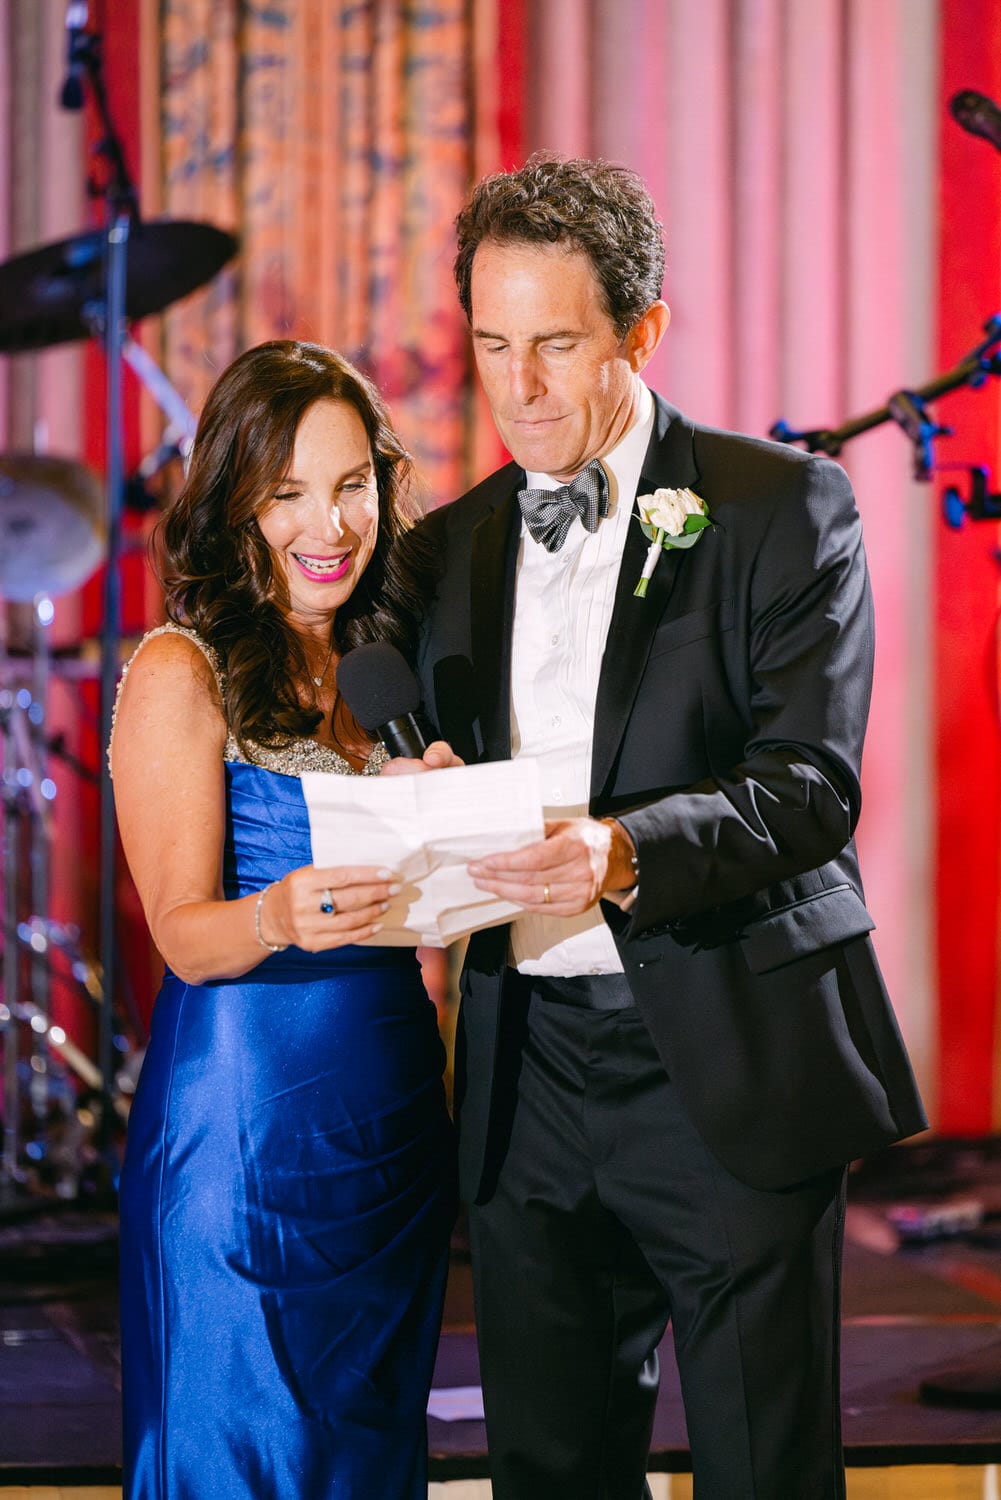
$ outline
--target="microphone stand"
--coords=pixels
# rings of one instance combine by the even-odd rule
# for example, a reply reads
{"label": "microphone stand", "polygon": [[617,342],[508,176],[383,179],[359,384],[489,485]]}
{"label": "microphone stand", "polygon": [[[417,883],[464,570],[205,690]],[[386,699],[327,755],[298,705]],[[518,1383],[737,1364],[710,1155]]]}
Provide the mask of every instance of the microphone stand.
{"label": "microphone stand", "polygon": [[[768,433],[774,440],[787,443],[803,443],[809,452],[821,452],[833,458],[839,455],[845,442],[888,421],[895,421],[914,444],[914,477],[927,482],[935,468],[932,455],[932,439],[950,434],[952,429],[937,424],[928,415],[924,404],[961,387],[979,387],[990,376],[1001,376],[1001,314],[995,314],[983,324],[985,337],[951,369],[915,389],[902,389],[893,394],[884,406],[850,419],[837,428],[794,430],[782,419],[777,420]],[[944,498],[946,519],[952,527],[961,525],[965,514],[975,520],[1001,518],[1001,496],[989,494],[986,488],[986,470],[971,467],[972,498],[964,503],[955,487],[950,487]]]}
{"label": "microphone stand", "polygon": [[108,166],[103,186],[90,177],[87,187],[91,196],[102,196],[105,203],[105,230],[104,301],[88,318],[92,331],[102,337],[106,359],[106,511],[107,553],[104,578],[101,642],[100,703],[101,776],[100,797],[100,915],[99,958],[102,983],[97,1063],[105,1096],[110,1104],[114,1074],[114,998],[116,966],[115,907],[116,826],[112,787],[105,752],[110,740],[117,682],[121,615],[120,563],[124,481],[122,383],[126,338],[127,249],[132,226],[139,218],[136,190],[128,174],[121,143],[110,114],[102,70],[100,34],[84,33],[75,42],[74,57],[82,66],[101,122],[102,137],[96,150]]}
{"label": "microphone stand", "polygon": [[[927,482],[933,473],[932,444],[936,437],[951,434],[951,429],[933,422],[925,408],[925,402],[963,386],[978,387],[989,376],[1001,376],[1001,314],[994,315],[983,326],[986,337],[953,367],[916,390],[898,390],[883,407],[848,420],[836,429],[793,430],[781,419],[772,426],[769,436],[786,443],[802,442],[810,452],[821,452],[836,458],[847,440],[891,420],[897,423],[914,445],[914,478]],[[919,1385],[919,1398],[929,1403],[988,1409],[1001,1407],[1001,1343],[995,1343],[976,1354],[924,1376]],[[942,496],[945,522],[957,530],[965,519],[998,521],[1001,517],[1001,494],[988,491],[988,469],[978,465],[967,465],[971,488],[970,499],[964,501],[956,486],[950,485]]]}

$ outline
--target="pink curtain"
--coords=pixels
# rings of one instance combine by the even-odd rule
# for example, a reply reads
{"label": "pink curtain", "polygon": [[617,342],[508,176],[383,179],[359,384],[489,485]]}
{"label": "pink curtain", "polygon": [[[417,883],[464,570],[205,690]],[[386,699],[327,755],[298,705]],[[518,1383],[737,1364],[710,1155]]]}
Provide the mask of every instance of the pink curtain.
{"label": "pink curtain", "polygon": [[[937,13],[933,0],[567,0],[531,6],[526,147],[603,155],[636,168],[650,185],[667,230],[666,298],[674,313],[665,344],[650,370],[651,384],[698,419],[765,435],[779,415],[799,427],[832,427],[934,374],[934,305]],[[898,431],[885,430],[857,440],[842,452],[862,509],[877,606],[877,670],[865,769],[865,804],[860,840],[880,956],[926,1093],[934,1103],[936,1027],[931,938],[934,909],[930,856],[933,808],[928,723],[931,642],[928,603],[933,489],[912,484],[910,446]]]}

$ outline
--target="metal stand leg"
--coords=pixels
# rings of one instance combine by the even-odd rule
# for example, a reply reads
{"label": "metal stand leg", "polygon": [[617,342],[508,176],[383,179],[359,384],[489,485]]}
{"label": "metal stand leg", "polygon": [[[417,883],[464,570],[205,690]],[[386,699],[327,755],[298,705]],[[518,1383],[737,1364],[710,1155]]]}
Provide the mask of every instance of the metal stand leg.
{"label": "metal stand leg", "polygon": [[14,692],[7,686],[0,688],[0,743],[2,747],[3,861],[4,908],[3,913],[3,997],[0,1006],[3,1046],[3,1146],[0,1188],[9,1194],[17,1180],[19,1117],[17,1005],[19,980],[19,956],[17,932],[17,902],[19,791],[16,778],[16,760],[13,741],[13,715],[16,709]]}
{"label": "metal stand leg", "polygon": [[121,631],[121,592],[119,570],[124,473],[122,434],[122,356],[125,333],[125,291],[130,215],[119,211],[108,233],[107,294],[104,323],[107,360],[107,535],[108,547],[105,576],[101,663],[101,732],[102,774],[100,808],[100,958],[103,981],[103,1003],[100,1015],[97,1061],[106,1094],[111,1097],[113,1082],[113,1006],[115,987],[115,895],[116,827],[112,786],[105,751],[110,740],[118,671],[119,640]]}

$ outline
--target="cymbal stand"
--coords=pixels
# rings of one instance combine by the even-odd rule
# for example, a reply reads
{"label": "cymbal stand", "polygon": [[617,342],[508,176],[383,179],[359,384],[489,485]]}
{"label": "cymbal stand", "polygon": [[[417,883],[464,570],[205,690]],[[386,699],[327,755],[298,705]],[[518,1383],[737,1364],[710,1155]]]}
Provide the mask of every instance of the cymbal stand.
{"label": "cymbal stand", "polygon": [[160,367],[147,351],[127,334],[123,341],[122,356],[168,419],[171,429],[176,436],[179,451],[185,459],[190,451],[197,427],[197,420],[180,394]]}
{"label": "cymbal stand", "polygon": [[113,1014],[116,970],[115,905],[116,824],[112,785],[105,751],[110,742],[118,674],[119,641],[121,633],[121,595],[120,562],[124,477],[122,422],[122,383],[127,251],[131,219],[127,212],[117,211],[109,230],[108,241],[105,320],[107,439],[106,482],[107,555],[104,578],[104,608],[101,641],[100,737],[101,753],[100,824],[100,929],[99,952],[104,984],[104,1002],[100,1010],[97,1060],[106,1093],[111,1096],[113,1083]]}
{"label": "cymbal stand", "polygon": [[[55,614],[52,601],[46,593],[38,593],[32,603],[32,627],[34,640],[32,700],[25,709],[32,744],[33,808],[29,854],[32,914],[49,919],[51,855],[51,806],[56,787],[47,774],[48,753],[46,731],[51,653],[48,632]],[[48,1049],[44,1042],[51,1020],[50,970],[47,959],[31,947],[30,984],[32,1002],[38,1018],[32,1022],[31,1076],[29,1090],[35,1118],[44,1122],[47,1114],[49,1092]]]}
{"label": "cymbal stand", "polygon": [[15,694],[11,686],[5,683],[0,689],[0,752],[2,756],[0,791],[2,795],[3,925],[2,999],[0,1003],[0,1036],[3,1042],[3,1145],[0,1175],[0,1188],[12,1189],[17,1182],[19,1121],[18,1046],[16,1002],[19,986],[19,954],[17,940],[17,896],[18,892],[20,795],[15,767],[13,717],[16,705]]}

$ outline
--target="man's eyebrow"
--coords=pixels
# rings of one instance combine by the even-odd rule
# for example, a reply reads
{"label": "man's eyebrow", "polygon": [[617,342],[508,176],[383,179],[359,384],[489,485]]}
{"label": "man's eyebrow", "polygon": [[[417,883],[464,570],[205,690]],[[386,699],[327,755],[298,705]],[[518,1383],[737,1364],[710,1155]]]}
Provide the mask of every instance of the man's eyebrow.
{"label": "man's eyebrow", "polygon": [[[532,335],[529,341],[533,343],[547,342],[554,339],[582,337],[585,330],[568,328],[545,331]],[[505,335],[480,328],[473,328],[473,337],[478,339],[505,342],[509,341]]]}

